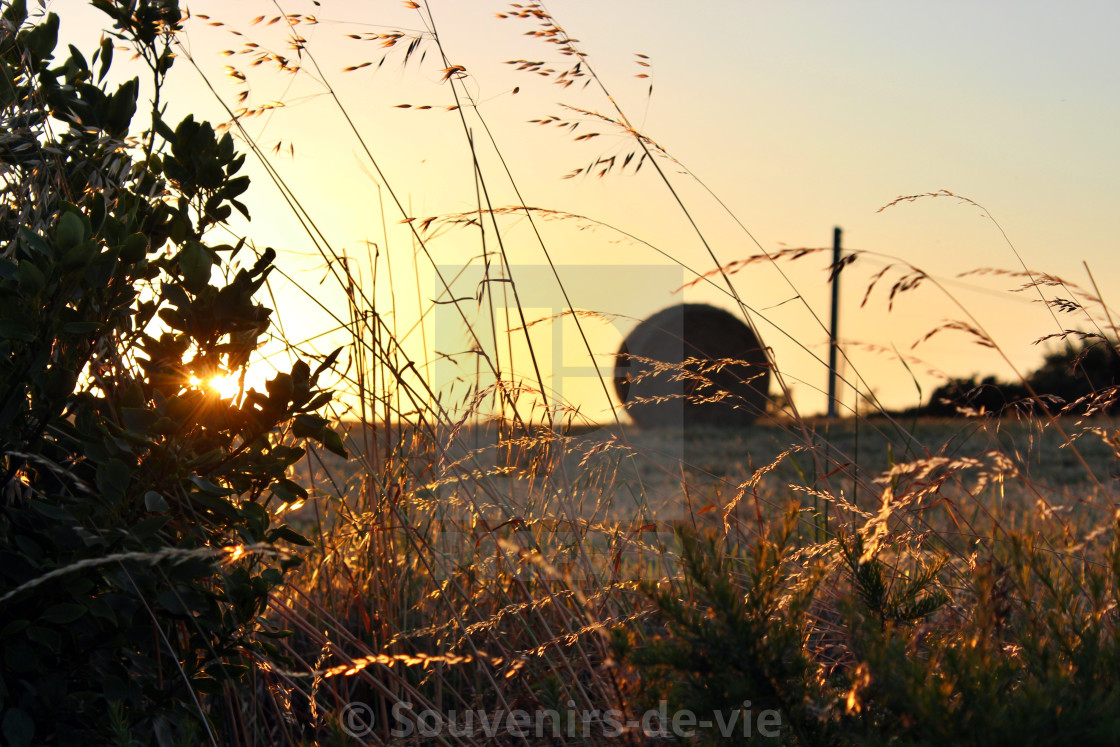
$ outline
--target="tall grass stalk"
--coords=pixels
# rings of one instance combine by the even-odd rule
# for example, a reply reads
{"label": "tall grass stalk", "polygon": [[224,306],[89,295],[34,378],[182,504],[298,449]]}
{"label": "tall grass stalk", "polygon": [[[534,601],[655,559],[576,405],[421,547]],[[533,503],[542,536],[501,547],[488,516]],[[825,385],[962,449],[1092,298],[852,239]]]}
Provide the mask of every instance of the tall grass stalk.
{"label": "tall grass stalk", "polygon": [[[408,46],[403,65],[420,64],[413,50],[428,46],[443,68],[475,179],[474,211],[418,221],[297,29],[308,18],[285,14],[301,63],[312,71],[376,179],[381,222],[407,221],[411,246],[391,245],[387,227],[364,265],[332,244],[230,106],[231,123],[279,189],[345,299],[346,310],[331,309],[309,286],[300,289],[345,331],[344,418],[352,457],[347,463],[313,448],[296,475],[311,492],[308,505],[276,504],[308,527],[315,542],[299,574],[272,598],[266,619],[276,630],[275,649],[258,662],[256,691],[228,694],[228,743],[251,744],[393,742],[394,713],[409,711],[609,710],[635,718],[660,698],[701,711],[732,710],[751,697],[782,712],[785,744],[924,742],[915,719],[942,719],[927,733],[952,741],[998,727],[1009,735],[1041,726],[1026,715],[1052,686],[1056,702],[1089,719],[1112,707],[1120,691],[1115,674],[1092,662],[1117,660],[1115,605],[1119,568],[1112,489],[1080,444],[1117,438],[1110,420],[1063,419],[1032,391],[1036,408],[1016,419],[979,416],[947,425],[907,424],[878,405],[863,374],[846,358],[857,400],[844,420],[829,423],[800,414],[781,370],[772,363],[786,406],[769,414],[738,452],[705,433],[688,433],[685,460],[667,465],[658,435],[634,431],[616,408],[607,427],[588,429],[573,406],[549,407],[548,379],[533,345],[522,289],[503,240],[503,220],[526,219],[578,332],[590,361],[595,354],[538,220],[549,211],[526,205],[494,133],[464,86],[466,73],[447,54],[430,5],[414,2],[424,33],[382,40]],[[402,343],[434,310],[420,287],[420,267],[434,272],[447,300],[455,279],[443,276],[430,246],[439,231],[470,222],[486,259],[484,325],[453,303],[473,350],[474,381],[452,401]],[[718,277],[747,321],[756,313],[735,290],[734,273],[752,263],[799,261],[817,250],[779,251],[723,262],[661,165],[671,156],[632,125],[587,57],[540,3],[527,3],[509,14],[541,24],[547,40],[578,65],[557,75],[590,77],[612,109],[611,117],[581,111],[628,134],[643,163],[650,163],[714,263],[696,282]],[[391,303],[405,305],[404,270],[388,258],[405,256],[413,255],[419,325],[406,331],[377,304],[379,283],[389,282]],[[1071,486],[1055,484],[1031,465],[1036,439],[1047,456],[1074,454],[1083,480]],[[910,263],[890,258],[900,270],[886,303],[924,283],[956,302],[945,286]],[[496,320],[508,312],[531,357],[529,382],[515,378],[515,346]],[[960,331],[1011,359],[961,303],[962,320],[929,331]],[[433,738],[447,744],[483,744],[485,736],[444,732]],[[498,184],[512,189],[520,205],[493,205]],[[652,501],[668,485],[680,503],[671,510]],[[832,271],[849,273],[870,252],[856,252]],[[555,741],[613,742],[601,734],[575,738],[566,729]],[[1047,729],[1078,724],[1056,712]],[[629,729],[622,738],[645,744],[645,734]],[[886,274],[869,279],[865,304]],[[371,718],[355,721],[355,703]]]}

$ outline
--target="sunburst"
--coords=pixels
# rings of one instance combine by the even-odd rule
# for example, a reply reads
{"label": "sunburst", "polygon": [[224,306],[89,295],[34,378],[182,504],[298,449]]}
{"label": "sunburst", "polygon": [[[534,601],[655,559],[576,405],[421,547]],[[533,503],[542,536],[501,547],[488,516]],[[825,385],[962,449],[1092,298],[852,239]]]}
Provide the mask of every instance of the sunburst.
{"label": "sunburst", "polygon": [[241,393],[242,388],[238,375],[228,374],[222,374],[203,379],[191,375],[189,382],[193,388],[204,388],[214,392],[222,399],[234,399]]}

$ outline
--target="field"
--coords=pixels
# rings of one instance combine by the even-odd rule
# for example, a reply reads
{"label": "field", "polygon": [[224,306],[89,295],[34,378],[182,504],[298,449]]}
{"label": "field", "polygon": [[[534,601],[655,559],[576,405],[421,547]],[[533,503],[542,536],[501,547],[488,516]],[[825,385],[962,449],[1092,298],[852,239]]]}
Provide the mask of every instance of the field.
{"label": "field", "polygon": [[[898,707],[912,708],[930,685],[922,669],[910,672],[891,641],[921,643],[941,677],[970,678],[989,668],[1003,677],[1073,632],[1083,614],[1098,615],[1092,557],[1108,563],[1107,539],[1112,533],[1115,453],[1104,437],[1111,432],[1108,419],[965,418],[901,422],[880,418],[760,423],[749,429],[645,432],[632,428],[575,429],[564,435],[499,436],[497,426],[465,428],[428,443],[417,429],[370,429],[380,448],[363,452],[359,428],[347,429],[356,455],[348,462],[326,456],[312,482],[324,489],[297,513],[326,550],[312,577],[333,576],[351,616],[343,619],[324,602],[318,627],[330,622],[331,655],[361,665],[379,652],[430,648],[500,651],[525,663],[505,684],[523,682],[540,709],[560,709],[582,689],[590,709],[599,686],[628,702],[651,687],[683,708],[717,712],[729,693],[791,687],[791,683],[767,684],[775,672],[754,668],[772,635],[789,647],[762,664],[783,671],[792,655],[811,675],[793,704],[781,688],[767,701],[803,723],[783,721],[782,739],[826,744],[883,728],[863,721],[887,696],[881,681],[899,677]],[[982,716],[950,696],[924,705],[948,721],[938,733],[956,739],[978,722],[1007,728],[1040,693],[1027,681],[1008,707]],[[464,710],[463,682],[452,678],[432,696],[434,710]],[[978,699],[1010,697],[1001,684],[983,679],[969,683]],[[334,700],[351,703],[365,690],[351,682]],[[393,475],[393,488],[370,490],[371,475]],[[901,670],[869,674],[860,658]],[[434,685],[451,675],[439,667],[419,681]],[[725,677],[742,681],[713,693],[707,683]],[[678,593],[693,600],[697,617],[672,601]],[[743,597],[739,603],[718,591],[729,580]],[[980,625],[995,646],[973,649]],[[580,686],[571,691],[562,672],[572,666]],[[390,680],[408,691],[411,678],[399,671]],[[1037,608],[1019,606],[1020,594],[1036,595]],[[998,623],[983,609],[1006,604]],[[1076,558],[1079,581],[1062,578]],[[840,706],[866,696],[865,711]],[[441,599],[454,617],[440,624]],[[865,614],[883,628],[861,629]],[[697,538],[721,537],[705,551]],[[827,718],[813,708],[840,709]]]}
{"label": "field", "polygon": [[[792,486],[841,491],[852,505],[865,511],[878,510],[885,476],[902,465],[939,459],[973,471],[939,483],[939,491],[956,501],[1025,514],[1049,503],[1070,511],[1076,505],[1107,505],[1116,480],[1117,453],[1109,440],[1109,418],[1059,418],[1043,424],[1037,418],[997,417],[940,419],[906,416],[808,420],[801,424],[769,420],[739,429],[710,428],[645,430],[632,426],[581,427],[555,434],[537,427],[530,435],[501,435],[496,425],[465,427],[450,438],[450,431],[421,437],[412,429],[377,427],[366,432],[354,424],[340,425],[355,456],[348,463],[324,453],[318,482],[330,473],[338,484],[354,484],[364,467],[376,464],[367,454],[368,446],[380,452],[413,442],[428,443],[429,458],[417,455],[407,469],[411,484],[440,498],[440,488],[455,480],[488,480],[503,493],[530,499],[537,493],[562,491],[596,496],[595,506],[609,508],[612,518],[636,517],[644,502],[665,519],[679,520],[690,513],[686,500],[695,501],[691,511],[725,506],[753,476],[767,503],[782,503]],[[980,471],[999,478],[995,492],[988,488],[970,494]]]}

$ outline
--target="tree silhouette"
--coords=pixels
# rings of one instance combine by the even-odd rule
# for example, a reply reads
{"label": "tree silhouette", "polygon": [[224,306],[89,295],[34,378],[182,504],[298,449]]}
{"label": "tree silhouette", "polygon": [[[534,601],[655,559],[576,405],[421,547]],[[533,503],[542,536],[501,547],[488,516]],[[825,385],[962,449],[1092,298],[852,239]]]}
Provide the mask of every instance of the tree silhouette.
{"label": "tree silhouette", "polygon": [[[1043,404],[1054,414],[1083,414],[1097,412],[1115,412],[1117,407],[1117,389],[1120,384],[1120,354],[1115,343],[1098,334],[1085,334],[1081,339],[1046,354],[1042,365],[1027,375],[1024,383],[1012,383],[1001,381],[992,376],[953,379],[933,391],[922,413],[933,416],[952,416],[969,412],[999,414],[1009,407],[1031,410]],[[1032,390],[1038,399],[1031,397]]]}

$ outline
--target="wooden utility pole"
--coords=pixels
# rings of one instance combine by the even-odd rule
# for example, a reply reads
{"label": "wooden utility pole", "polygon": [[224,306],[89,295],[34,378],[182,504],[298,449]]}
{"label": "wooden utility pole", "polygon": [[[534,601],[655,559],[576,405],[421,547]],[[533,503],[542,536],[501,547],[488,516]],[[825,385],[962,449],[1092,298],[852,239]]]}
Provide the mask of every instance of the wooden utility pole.
{"label": "wooden utility pole", "polygon": [[830,334],[827,417],[834,419],[837,415],[837,363],[839,340],[838,330],[839,320],[839,288],[841,252],[841,241],[842,231],[840,227],[835,227],[833,237]]}

